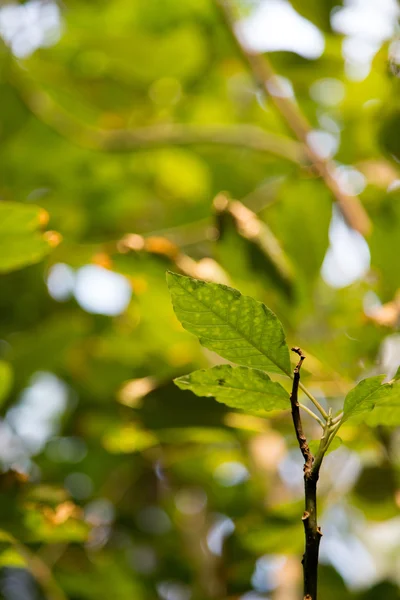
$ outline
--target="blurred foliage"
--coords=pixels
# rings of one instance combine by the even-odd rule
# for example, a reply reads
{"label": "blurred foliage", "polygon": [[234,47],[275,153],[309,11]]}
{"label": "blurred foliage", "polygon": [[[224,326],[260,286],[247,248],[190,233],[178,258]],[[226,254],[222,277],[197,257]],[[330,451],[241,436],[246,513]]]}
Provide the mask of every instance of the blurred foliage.
{"label": "blurred foliage", "polygon": [[[374,226],[365,243],[356,232],[334,226],[340,218],[332,193],[310,165],[303,144],[290,135],[288,124],[257,86],[212,0],[76,1],[34,0],[0,4],[0,319],[0,464],[0,597],[5,599],[100,600],[105,598],[148,600],[258,599],[293,600],[301,595],[302,510],[301,461],[288,411],[248,415],[173,386],[172,379],[221,362],[180,326],[173,312],[165,280],[166,270],[230,285],[270,306],[282,322],[290,343],[305,349],[304,380],[319,400],[340,409],[347,393],[359,380],[385,373],[392,379],[399,364],[400,272],[399,80],[392,37],[398,16],[396,6],[385,14],[389,33],[376,37],[370,69],[347,57],[352,42],[366,51],[367,40],[332,24],[356,3],[291,1],[294,10],[318,27],[326,46],[313,60],[282,49],[268,54],[274,70],[293,86],[299,108],[331,151],[340,183],[351,194],[358,194]],[[341,446],[327,458],[321,473],[322,564],[320,577],[321,599],[399,598],[400,439],[394,418],[399,399],[340,429]],[[371,261],[350,283],[332,284],[329,273],[339,276],[358,258],[360,243]],[[237,16],[246,18],[260,8],[261,0],[237,2]],[[319,425],[305,417],[308,438],[319,438]],[[341,262],[329,265],[328,256],[342,248]],[[349,18],[358,27],[359,12]]]}

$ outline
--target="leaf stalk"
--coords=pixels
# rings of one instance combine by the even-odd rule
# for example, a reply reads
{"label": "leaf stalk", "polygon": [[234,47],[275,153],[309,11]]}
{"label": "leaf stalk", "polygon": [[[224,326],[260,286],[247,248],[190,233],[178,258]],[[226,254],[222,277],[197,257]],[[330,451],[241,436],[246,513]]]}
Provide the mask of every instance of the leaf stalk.
{"label": "leaf stalk", "polygon": [[319,423],[319,424],[324,430],[325,426],[325,425],[321,419],[311,410],[305,405],[301,403],[299,403],[300,408],[304,410],[306,412]]}

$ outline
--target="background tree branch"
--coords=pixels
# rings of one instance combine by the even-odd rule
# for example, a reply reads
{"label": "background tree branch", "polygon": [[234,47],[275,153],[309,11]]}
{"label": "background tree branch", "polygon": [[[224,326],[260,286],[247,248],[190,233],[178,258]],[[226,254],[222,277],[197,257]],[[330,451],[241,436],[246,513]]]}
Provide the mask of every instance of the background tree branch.
{"label": "background tree branch", "polygon": [[[215,0],[216,5],[234,42],[239,54],[248,66],[255,81],[268,96],[288,126],[304,146],[304,150],[315,170],[323,179],[330,190],[341,211],[348,225],[363,235],[367,235],[371,229],[371,222],[358,197],[348,195],[341,189],[335,176],[335,167],[332,161],[322,159],[320,155],[312,148],[309,142],[309,135],[311,127],[295,102],[287,97],[277,76],[270,62],[266,56],[250,51],[240,37],[238,31],[231,5],[231,0]],[[272,85],[275,92],[271,93]]]}
{"label": "background tree branch", "polygon": [[38,119],[54,130],[60,135],[81,146],[104,152],[128,152],[172,145],[182,146],[213,145],[244,149],[263,154],[270,154],[297,164],[307,165],[308,160],[301,144],[289,138],[266,131],[260,127],[250,124],[225,125],[221,124],[203,124],[199,125],[176,123],[167,123],[129,129],[120,129],[108,130],[93,127],[80,121],[57,104],[50,95],[25,76],[13,73],[12,83],[27,107]]}

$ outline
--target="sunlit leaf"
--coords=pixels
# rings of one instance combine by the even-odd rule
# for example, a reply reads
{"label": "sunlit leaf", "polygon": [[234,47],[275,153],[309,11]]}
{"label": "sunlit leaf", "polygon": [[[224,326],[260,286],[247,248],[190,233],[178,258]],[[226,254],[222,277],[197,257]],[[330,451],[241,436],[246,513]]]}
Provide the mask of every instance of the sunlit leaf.
{"label": "sunlit leaf", "polygon": [[345,398],[343,422],[344,422],[350,418],[362,413],[372,410],[378,398],[379,394],[375,393],[382,387],[382,382],[385,376],[383,374],[360,381],[357,386],[350,391]]}
{"label": "sunlit leaf", "polygon": [[243,367],[232,367],[228,365],[218,365],[211,369],[196,371],[174,380],[177,386],[184,390],[190,390],[199,396],[213,396],[216,400],[234,408],[245,410],[263,410],[288,409],[290,405],[289,394],[279,383],[272,382],[268,375],[260,370]]}
{"label": "sunlit leaf", "polygon": [[185,329],[198,336],[201,344],[233,362],[270,371],[290,373],[290,363],[289,354],[282,325],[275,315],[264,304],[242,294],[238,291],[225,285],[208,283],[169,272],[167,278],[175,312]]}

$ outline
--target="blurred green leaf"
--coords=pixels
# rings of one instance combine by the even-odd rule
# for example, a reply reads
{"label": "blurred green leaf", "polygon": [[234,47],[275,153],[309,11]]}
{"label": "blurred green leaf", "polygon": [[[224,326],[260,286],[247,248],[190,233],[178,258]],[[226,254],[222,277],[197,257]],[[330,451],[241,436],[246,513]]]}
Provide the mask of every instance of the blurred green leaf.
{"label": "blurred green leaf", "polygon": [[10,202],[2,202],[0,205],[0,272],[7,272],[39,261],[51,251],[52,246],[51,239],[46,237],[38,231],[41,224],[47,222],[47,216],[45,211],[37,206],[31,205],[26,205]]}

